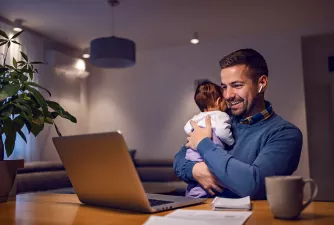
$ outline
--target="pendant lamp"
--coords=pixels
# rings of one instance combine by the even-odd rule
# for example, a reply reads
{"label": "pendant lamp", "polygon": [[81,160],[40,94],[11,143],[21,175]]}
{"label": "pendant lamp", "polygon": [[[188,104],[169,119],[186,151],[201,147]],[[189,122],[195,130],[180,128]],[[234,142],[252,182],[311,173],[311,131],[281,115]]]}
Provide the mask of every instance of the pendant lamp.
{"label": "pendant lamp", "polygon": [[[112,36],[110,37],[103,37],[92,40],[90,44],[90,60],[92,64],[98,67],[105,68],[126,68],[135,65],[136,59],[136,46],[134,41],[124,38],[114,36],[114,18],[112,18]],[[109,5],[112,7],[112,17],[114,15],[113,11],[114,7],[119,4],[119,0],[108,0]]]}

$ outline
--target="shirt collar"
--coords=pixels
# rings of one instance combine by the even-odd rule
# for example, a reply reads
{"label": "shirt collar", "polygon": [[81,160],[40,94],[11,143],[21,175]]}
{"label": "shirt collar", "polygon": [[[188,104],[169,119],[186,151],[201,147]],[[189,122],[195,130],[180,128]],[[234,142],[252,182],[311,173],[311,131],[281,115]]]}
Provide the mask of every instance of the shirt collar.
{"label": "shirt collar", "polygon": [[267,101],[265,101],[265,104],[266,108],[261,112],[255,115],[251,116],[248,117],[240,120],[239,122],[242,124],[247,124],[251,125],[260,121],[266,120],[266,119],[270,118],[273,113],[273,111],[271,103]]}

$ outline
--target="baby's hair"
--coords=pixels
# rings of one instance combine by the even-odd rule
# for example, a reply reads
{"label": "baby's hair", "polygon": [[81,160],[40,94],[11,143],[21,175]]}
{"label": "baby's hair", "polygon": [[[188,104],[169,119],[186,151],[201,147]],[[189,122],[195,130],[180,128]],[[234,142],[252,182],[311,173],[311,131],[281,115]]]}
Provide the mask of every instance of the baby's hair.
{"label": "baby's hair", "polygon": [[216,106],[216,103],[219,97],[223,102],[223,89],[218,85],[214,83],[209,80],[205,79],[206,80],[200,80],[197,85],[194,97],[194,99],[201,112],[203,112],[209,108],[212,108]]}

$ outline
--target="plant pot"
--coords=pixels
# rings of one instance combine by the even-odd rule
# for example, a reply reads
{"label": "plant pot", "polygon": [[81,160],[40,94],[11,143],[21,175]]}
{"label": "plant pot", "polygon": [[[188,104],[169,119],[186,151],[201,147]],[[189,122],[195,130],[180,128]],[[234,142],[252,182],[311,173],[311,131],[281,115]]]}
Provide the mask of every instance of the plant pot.
{"label": "plant pot", "polygon": [[11,190],[13,186],[18,168],[23,168],[24,166],[24,160],[22,159],[20,160],[8,160],[0,161],[0,203],[8,201],[8,197]]}

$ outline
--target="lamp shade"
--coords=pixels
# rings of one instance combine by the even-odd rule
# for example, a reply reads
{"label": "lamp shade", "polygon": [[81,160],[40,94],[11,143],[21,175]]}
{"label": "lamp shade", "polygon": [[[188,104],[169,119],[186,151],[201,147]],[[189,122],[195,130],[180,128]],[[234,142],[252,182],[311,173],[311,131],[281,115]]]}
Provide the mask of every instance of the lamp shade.
{"label": "lamp shade", "polygon": [[123,38],[113,36],[109,37],[98,38],[91,41],[90,48],[90,60],[92,64],[98,67],[107,68],[122,68],[129,67],[134,65],[136,61],[136,54],[135,43],[131,40]]}

